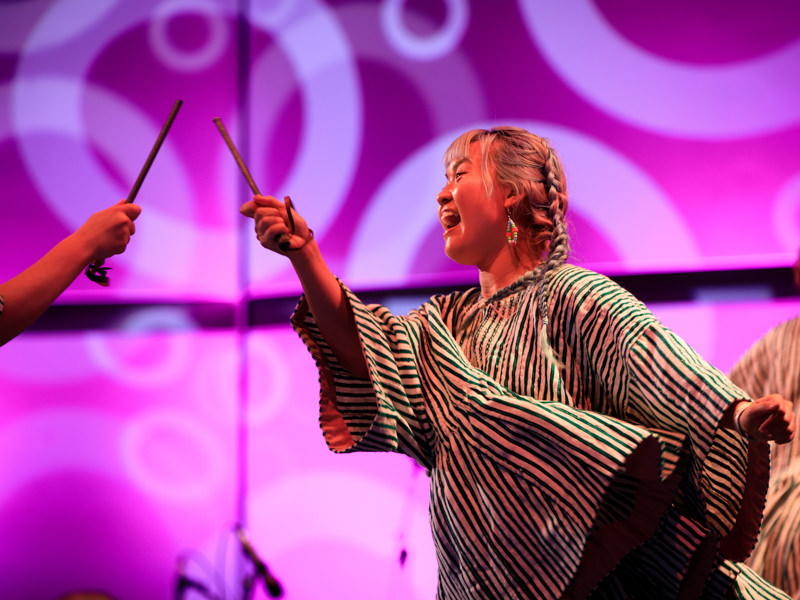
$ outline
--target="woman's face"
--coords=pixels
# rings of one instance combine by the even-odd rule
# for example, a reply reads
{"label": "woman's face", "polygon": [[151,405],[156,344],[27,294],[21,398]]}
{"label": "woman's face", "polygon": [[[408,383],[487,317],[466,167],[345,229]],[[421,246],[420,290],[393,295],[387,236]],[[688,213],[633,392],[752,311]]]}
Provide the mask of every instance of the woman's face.
{"label": "woman's face", "polygon": [[[446,166],[447,183],[437,197],[440,221],[444,229],[445,252],[449,258],[463,265],[473,265],[487,271],[500,252],[507,251],[505,232],[507,221],[504,203],[507,191],[496,184],[492,185],[492,193],[487,196],[481,174],[482,159],[480,144],[472,143],[469,149],[469,157],[458,159]],[[493,168],[488,173],[493,178]]]}

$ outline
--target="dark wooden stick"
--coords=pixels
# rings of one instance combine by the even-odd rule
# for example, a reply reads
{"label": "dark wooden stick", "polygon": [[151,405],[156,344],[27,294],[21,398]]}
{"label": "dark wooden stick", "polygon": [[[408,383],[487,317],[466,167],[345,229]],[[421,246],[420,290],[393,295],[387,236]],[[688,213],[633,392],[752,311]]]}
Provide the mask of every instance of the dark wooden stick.
{"label": "dark wooden stick", "polygon": [[236,148],[227,131],[222,123],[220,118],[216,117],[214,121],[231,153],[245,178],[252,192],[256,195],[261,195],[261,194],[252,177],[248,169]]}
{"label": "dark wooden stick", "polygon": [[[182,100],[177,100],[159,134],[154,145],[141,170],[126,200],[126,203],[132,203],[136,197],[141,186],[182,104]],[[111,267],[103,267],[104,260],[98,260],[88,266],[85,271],[86,276],[91,280],[103,286],[109,286],[108,271]]]}
{"label": "dark wooden stick", "polygon": [[[218,117],[213,120],[222,135],[224,140],[246,180],[252,192],[256,195],[261,195],[261,194],[248,169],[222,123]],[[290,230],[293,235],[294,232],[294,220],[291,213],[292,209],[291,201],[287,195],[284,201],[290,226]],[[285,252],[290,250],[291,243],[287,235],[282,235],[279,244],[280,249]]]}
{"label": "dark wooden stick", "polygon": [[133,202],[160,148],[182,104],[182,100],[177,100],[172,109],[159,135],[128,196],[126,202],[129,203]]}

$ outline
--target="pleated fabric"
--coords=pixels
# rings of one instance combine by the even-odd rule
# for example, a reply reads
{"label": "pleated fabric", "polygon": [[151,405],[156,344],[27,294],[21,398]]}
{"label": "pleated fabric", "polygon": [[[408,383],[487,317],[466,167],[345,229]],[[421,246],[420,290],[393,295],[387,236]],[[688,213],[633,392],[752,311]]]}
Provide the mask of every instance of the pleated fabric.
{"label": "pleated fabric", "polygon": [[[771,444],[772,467],[761,535],[748,564],[766,579],[789,593],[793,599],[800,600],[800,435],[791,442],[781,445]],[[794,403],[795,425],[800,429],[800,318],[795,318],[778,325],[769,331],[749,349],[733,368],[730,374],[732,380],[754,397],[760,397],[777,392]]]}
{"label": "pleated fabric", "polygon": [[767,444],[751,444],[717,425],[731,402],[748,396],[661,325],[640,302],[606,277],[565,264],[550,282],[548,341],[560,365],[541,350],[535,285],[517,285],[511,295],[486,303],[477,289],[438,296],[406,315],[397,317],[380,305],[366,306],[342,284],[352,308],[369,370],[369,379],[357,379],[340,367],[302,298],[291,321],[318,364],[320,379],[320,423],[327,444],[334,452],[387,451],[404,453],[425,467],[431,478],[430,518],[439,566],[438,599],[510,598],[699,598],[748,597],[748,587],[736,584],[742,569],[734,563],[749,555],[758,534],[769,470]]}

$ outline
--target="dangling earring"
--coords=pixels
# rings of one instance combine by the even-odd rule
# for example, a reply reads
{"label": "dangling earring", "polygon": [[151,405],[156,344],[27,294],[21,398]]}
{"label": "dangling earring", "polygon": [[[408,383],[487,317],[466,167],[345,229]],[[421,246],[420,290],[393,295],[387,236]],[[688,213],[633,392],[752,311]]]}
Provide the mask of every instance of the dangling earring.
{"label": "dangling earring", "polygon": [[518,228],[516,224],[511,217],[510,210],[508,209],[506,210],[508,218],[506,233],[507,242],[511,247],[516,246],[517,242],[518,232]]}

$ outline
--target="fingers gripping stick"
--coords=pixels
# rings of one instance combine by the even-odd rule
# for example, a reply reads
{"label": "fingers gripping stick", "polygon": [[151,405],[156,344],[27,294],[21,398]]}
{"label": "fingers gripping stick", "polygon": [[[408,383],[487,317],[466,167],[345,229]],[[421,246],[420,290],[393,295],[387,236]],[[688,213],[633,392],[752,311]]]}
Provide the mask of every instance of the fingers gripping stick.
{"label": "fingers gripping stick", "polygon": [[[214,122],[219,130],[224,140],[246,180],[252,192],[256,195],[261,195],[261,194],[248,169],[236,148],[227,131],[222,123],[220,118],[215,118]],[[295,230],[294,220],[292,214],[292,201],[287,195],[284,199],[290,231],[290,234],[294,234]],[[283,235],[279,241],[279,248],[285,252],[291,249],[289,236]]]}

